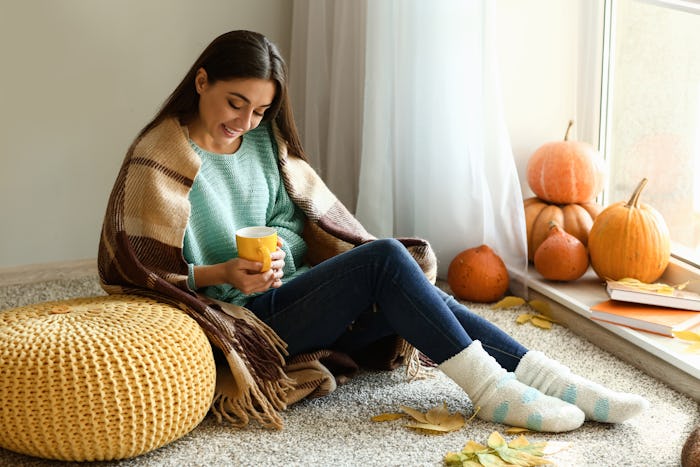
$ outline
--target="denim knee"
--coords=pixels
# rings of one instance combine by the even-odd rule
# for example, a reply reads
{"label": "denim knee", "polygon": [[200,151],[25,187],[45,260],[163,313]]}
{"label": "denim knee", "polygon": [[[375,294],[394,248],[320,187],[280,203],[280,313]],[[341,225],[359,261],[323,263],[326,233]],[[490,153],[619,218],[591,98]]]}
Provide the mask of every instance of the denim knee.
{"label": "denim knee", "polygon": [[367,245],[373,248],[376,253],[384,257],[401,258],[399,259],[412,258],[405,246],[398,240],[394,238],[381,238],[368,243]]}

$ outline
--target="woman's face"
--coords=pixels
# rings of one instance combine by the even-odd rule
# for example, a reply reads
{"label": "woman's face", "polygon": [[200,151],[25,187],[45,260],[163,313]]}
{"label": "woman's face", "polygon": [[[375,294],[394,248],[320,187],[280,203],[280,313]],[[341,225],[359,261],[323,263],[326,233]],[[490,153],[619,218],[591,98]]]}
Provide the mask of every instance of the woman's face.
{"label": "woman's face", "polygon": [[200,97],[199,102],[199,113],[188,126],[190,136],[199,146],[208,151],[225,154],[233,153],[239,148],[242,135],[255,128],[259,125],[267,108],[272,104],[275,96],[276,87],[274,81],[255,78],[243,78],[209,83],[205,69],[200,69],[197,74],[195,80],[196,89]]}

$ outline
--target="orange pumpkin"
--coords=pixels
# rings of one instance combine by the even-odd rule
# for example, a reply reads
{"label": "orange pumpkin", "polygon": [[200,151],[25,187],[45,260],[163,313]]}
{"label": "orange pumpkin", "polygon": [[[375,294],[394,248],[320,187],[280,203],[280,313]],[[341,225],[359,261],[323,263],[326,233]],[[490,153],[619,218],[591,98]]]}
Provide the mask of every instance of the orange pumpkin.
{"label": "orange pumpkin", "polygon": [[584,203],[592,201],[603,189],[606,173],[603,159],[591,144],[583,142],[569,140],[569,134],[574,121],[570,121],[563,141],[549,142],[538,148],[529,159],[526,171],[528,184],[537,197],[549,202],[559,204]]}
{"label": "orange pumpkin", "polygon": [[566,232],[555,222],[551,222],[547,237],[536,250],[534,257],[534,267],[545,279],[561,281],[574,281],[581,277],[587,270],[589,266],[589,259],[586,247],[575,237]]}
{"label": "orange pumpkin", "polygon": [[497,301],[505,295],[509,285],[509,277],[507,269],[502,259],[487,245],[467,249],[457,254],[448,267],[447,282],[456,297],[473,302],[488,303]]}
{"label": "orange pumpkin", "polygon": [[525,199],[524,204],[526,223],[526,230],[528,245],[528,260],[533,261],[536,250],[549,234],[550,222],[554,222],[567,232],[575,237],[585,246],[587,245],[589,232],[597,215],[603,210],[601,205],[591,202],[587,203],[559,205],[548,203],[536,197]]}
{"label": "orange pumpkin", "polygon": [[661,214],[651,206],[640,202],[640,195],[647,182],[645,177],[639,184],[628,202],[618,202],[607,207],[596,218],[589,234],[588,244],[591,266],[599,277],[603,279],[619,280],[626,277],[649,283],[656,281],[665,271],[670,259],[670,236],[668,228]]}

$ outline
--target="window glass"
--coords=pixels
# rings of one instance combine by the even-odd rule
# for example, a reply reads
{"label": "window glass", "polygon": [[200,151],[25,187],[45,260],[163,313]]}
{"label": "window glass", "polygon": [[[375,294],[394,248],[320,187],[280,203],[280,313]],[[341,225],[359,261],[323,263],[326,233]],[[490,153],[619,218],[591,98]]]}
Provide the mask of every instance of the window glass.
{"label": "window glass", "polygon": [[700,15],[687,10],[666,7],[657,2],[644,2],[637,0],[615,0],[612,11],[612,49],[610,55],[605,153],[610,169],[609,185],[603,201],[607,204],[628,199],[642,178],[649,179],[640,201],[654,207],[662,214],[670,230],[674,253],[700,265]]}

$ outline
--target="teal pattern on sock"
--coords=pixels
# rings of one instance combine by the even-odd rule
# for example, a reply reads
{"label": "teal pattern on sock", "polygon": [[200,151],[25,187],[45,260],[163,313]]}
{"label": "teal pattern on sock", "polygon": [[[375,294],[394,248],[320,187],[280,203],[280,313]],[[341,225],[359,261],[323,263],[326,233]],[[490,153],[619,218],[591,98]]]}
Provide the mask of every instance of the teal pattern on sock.
{"label": "teal pattern on sock", "polygon": [[496,386],[496,388],[501,388],[505,386],[512,380],[516,379],[516,377],[514,373],[506,373],[497,381]]}
{"label": "teal pattern on sock", "polygon": [[595,404],[594,411],[594,415],[593,419],[597,421],[603,422],[607,421],[609,417],[610,405],[608,399],[598,399]]}
{"label": "teal pattern on sock", "polygon": [[[636,394],[616,391],[578,375],[574,373],[566,366],[538,351],[529,351],[522,358],[514,372],[518,381],[541,391],[546,395],[556,397],[567,403],[575,405],[582,410],[588,420],[610,423],[620,423],[640,413],[649,406],[649,402],[644,398]],[[545,426],[547,421],[545,416]]]}
{"label": "teal pattern on sock", "polygon": [[536,388],[521,382],[513,372],[508,372],[490,355],[483,349],[481,342],[477,340],[457,354],[437,366],[466,392],[475,408],[476,416],[484,420],[517,427],[525,427],[534,431],[559,432],[568,431],[581,427],[586,415],[578,407],[554,397],[543,394]]}
{"label": "teal pattern on sock", "polygon": [[524,404],[528,404],[533,402],[540,398],[543,394],[537,390],[533,388],[528,388],[522,393],[521,400]]}
{"label": "teal pattern on sock", "polygon": [[532,413],[527,418],[526,427],[531,430],[538,431],[542,431],[542,425],[543,419],[541,414],[537,413]]}
{"label": "teal pattern on sock", "polygon": [[504,423],[505,420],[508,414],[509,408],[509,403],[506,401],[501,403],[494,409],[493,414],[493,421],[499,423]]}
{"label": "teal pattern on sock", "polygon": [[565,401],[570,403],[575,404],[578,396],[577,388],[575,384],[571,384],[566,387],[562,393],[560,398]]}

